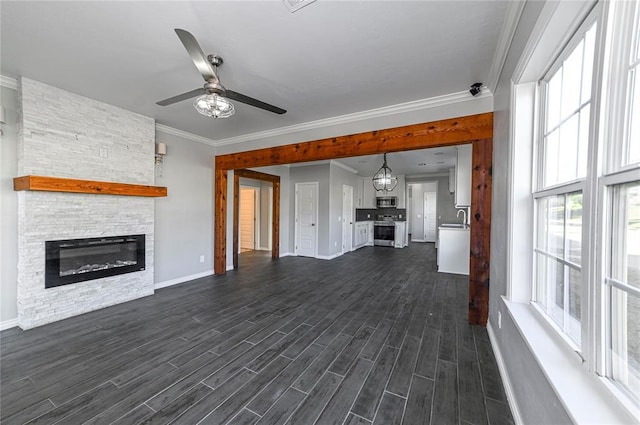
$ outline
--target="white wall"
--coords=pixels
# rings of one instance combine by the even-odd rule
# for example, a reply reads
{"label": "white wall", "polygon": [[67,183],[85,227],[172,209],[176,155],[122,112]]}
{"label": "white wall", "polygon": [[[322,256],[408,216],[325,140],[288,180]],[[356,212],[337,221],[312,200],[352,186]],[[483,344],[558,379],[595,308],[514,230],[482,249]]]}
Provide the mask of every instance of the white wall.
{"label": "white wall", "polygon": [[[328,256],[332,253],[330,245],[330,216],[329,212],[330,204],[330,165],[327,163],[323,164],[298,167],[296,166],[290,168],[290,181],[289,194],[291,201],[289,206],[290,212],[291,222],[287,223],[281,222],[281,227],[287,225],[290,229],[290,246],[295,248],[295,187],[296,183],[306,183],[319,182],[318,205],[318,221],[317,226],[318,248],[317,256]],[[293,248],[291,251],[296,252]]]}
{"label": "white wall", "polygon": [[[156,129],[156,142],[167,144],[167,153],[161,166],[156,166],[156,185],[168,187],[168,196],[164,198],[157,198],[155,202],[155,284],[157,288],[204,276],[213,274],[214,198],[214,167],[215,147],[161,131]],[[200,256],[204,256],[204,262],[200,262]]]}
{"label": "white wall", "polygon": [[0,138],[0,330],[17,325],[17,254],[18,248],[17,235],[17,195],[13,188],[13,178],[17,176],[17,114],[18,104],[17,91],[6,87],[2,86],[0,94],[1,105],[5,108],[6,123],[1,125],[3,134]]}
{"label": "white wall", "polygon": [[[355,197],[355,187],[357,178],[356,174],[343,168],[331,163],[330,166],[330,191],[329,220],[330,226],[329,255],[334,256],[342,253],[343,234],[343,224],[342,220],[343,212],[343,185],[347,185],[353,187],[353,194]],[[353,221],[355,224],[355,205],[353,211],[354,216]],[[353,205],[356,204],[354,199]]]}

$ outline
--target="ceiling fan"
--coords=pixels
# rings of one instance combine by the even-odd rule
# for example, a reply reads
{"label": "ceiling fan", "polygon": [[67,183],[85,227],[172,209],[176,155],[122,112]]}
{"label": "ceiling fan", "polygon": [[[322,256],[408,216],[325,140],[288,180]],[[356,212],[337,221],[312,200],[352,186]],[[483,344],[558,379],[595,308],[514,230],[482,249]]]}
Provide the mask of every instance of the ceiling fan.
{"label": "ceiling fan", "polygon": [[203,87],[157,102],[157,105],[165,106],[198,96],[193,105],[201,114],[215,118],[223,118],[233,115],[234,111],[233,105],[228,99],[233,100],[278,114],[285,114],[286,110],[225,88],[220,82],[216,72],[217,67],[223,64],[223,58],[213,54],[206,56],[193,35],[187,31],[180,29],[174,29],[189,54],[194,64],[205,80]]}

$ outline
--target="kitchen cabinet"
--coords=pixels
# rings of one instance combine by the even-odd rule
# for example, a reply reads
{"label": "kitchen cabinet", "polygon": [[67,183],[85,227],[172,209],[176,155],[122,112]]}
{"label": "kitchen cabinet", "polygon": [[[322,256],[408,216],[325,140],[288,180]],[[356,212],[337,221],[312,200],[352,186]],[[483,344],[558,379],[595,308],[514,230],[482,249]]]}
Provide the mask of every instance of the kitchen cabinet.
{"label": "kitchen cabinet", "polygon": [[404,248],[407,244],[406,222],[402,221],[396,221],[395,223],[394,244],[394,248]]}
{"label": "kitchen cabinet", "polygon": [[454,168],[450,168],[449,171],[449,193],[453,194],[454,192],[455,194],[456,174],[456,169]]}
{"label": "kitchen cabinet", "polygon": [[354,242],[354,249],[360,248],[364,246],[373,246],[373,221],[360,221],[355,223]]}
{"label": "kitchen cabinet", "polygon": [[465,145],[457,147],[455,186],[455,192],[454,196],[455,200],[455,206],[458,208],[469,207],[471,204],[471,182],[472,160],[472,145]]}
{"label": "kitchen cabinet", "polygon": [[469,275],[470,251],[470,231],[468,226],[462,227],[445,227],[441,226],[438,230],[437,259],[438,271],[465,275]]}

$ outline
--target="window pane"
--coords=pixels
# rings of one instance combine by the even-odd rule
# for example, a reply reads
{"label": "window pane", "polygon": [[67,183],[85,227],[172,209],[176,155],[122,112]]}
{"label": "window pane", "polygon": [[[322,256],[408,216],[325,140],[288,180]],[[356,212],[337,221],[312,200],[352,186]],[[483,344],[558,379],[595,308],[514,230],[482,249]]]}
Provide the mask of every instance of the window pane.
{"label": "window pane", "polygon": [[582,77],[583,54],[584,46],[584,42],[582,40],[563,64],[562,92],[561,109],[561,119],[567,118],[578,109],[580,101],[580,93]]}
{"label": "window pane", "polygon": [[583,198],[582,193],[573,193],[568,195],[567,196],[567,203],[566,207],[567,211],[566,236],[566,252],[565,259],[577,264],[581,264],[581,254],[582,246],[581,242],[582,238],[582,208]]}
{"label": "window pane", "polygon": [[636,288],[640,289],[640,181],[618,186],[614,189],[613,220],[613,227],[611,231],[613,243],[611,257],[611,277]]}
{"label": "window pane", "polygon": [[638,67],[630,72],[629,77],[629,97],[627,113],[627,132],[626,139],[628,147],[628,155],[626,159],[626,164],[630,164],[640,162],[640,81],[638,81]]}
{"label": "window pane", "polygon": [[589,135],[590,113],[590,104],[588,104],[580,111],[580,121],[578,153],[578,163],[577,167],[578,171],[578,177],[585,177],[587,170],[588,151],[589,145]]}
{"label": "window pane", "polygon": [[564,258],[564,242],[565,220],[565,214],[564,195],[554,196],[545,198],[539,201],[538,216],[538,248],[548,253],[560,258]]}
{"label": "window pane", "polygon": [[546,129],[550,130],[556,127],[560,121],[560,111],[562,88],[562,68],[551,78],[547,87],[547,108],[546,112],[547,118],[547,124]]}
{"label": "window pane", "polygon": [[559,155],[557,160],[560,164],[558,172],[558,181],[555,183],[560,183],[575,180],[578,175],[577,169],[578,157],[578,136],[579,114],[574,114],[568,121],[564,122],[560,128],[560,148]]}
{"label": "window pane", "polygon": [[547,136],[545,141],[544,172],[544,186],[551,186],[560,181],[558,173],[560,149],[559,128]]}
{"label": "window pane", "polygon": [[591,96],[591,91],[593,71],[596,31],[596,24],[587,33],[585,37],[583,68],[582,86],[581,93],[581,102],[584,103],[590,100]]}
{"label": "window pane", "polygon": [[629,391],[636,400],[640,401],[640,298],[611,286],[610,299],[610,309],[611,313],[610,322],[611,332],[610,362],[611,378]]}

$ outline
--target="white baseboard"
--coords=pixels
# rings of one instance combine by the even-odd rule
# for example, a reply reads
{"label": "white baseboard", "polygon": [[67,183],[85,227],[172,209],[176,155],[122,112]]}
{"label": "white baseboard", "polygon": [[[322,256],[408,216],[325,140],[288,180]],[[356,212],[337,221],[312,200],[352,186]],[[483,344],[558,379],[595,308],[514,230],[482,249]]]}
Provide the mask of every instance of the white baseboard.
{"label": "white baseboard", "polygon": [[260,247],[258,248],[257,249],[257,250],[262,251],[271,251],[271,248],[267,247]]}
{"label": "white baseboard", "polygon": [[232,263],[231,265],[227,265],[226,270],[227,271],[235,270],[234,269],[234,267]]}
{"label": "white baseboard", "polygon": [[417,239],[413,238],[412,237],[411,242],[427,242],[426,240],[422,239]]}
{"label": "white baseboard", "polygon": [[295,253],[287,252],[283,252],[285,253],[281,253],[280,252],[279,257],[296,256]]}
{"label": "white baseboard", "polygon": [[340,256],[344,254],[341,253],[338,253],[327,256],[328,255],[317,255],[316,258],[319,259],[327,260],[331,260]]}
{"label": "white baseboard", "polygon": [[188,281],[204,277],[210,276],[214,274],[214,270],[211,270],[200,273],[194,274],[173,279],[161,282],[154,283],[154,289],[158,289],[174,285]]}
{"label": "white baseboard", "polygon": [[506,396],[516,425],[525,425],[521,417],[516,399],[513,390],[513,386],[509,378],[503,358],[497,342],[496,337],[490,322],[488,322],[486,327],[499,371],[505,391]]}
{"label": "white baseboard", "polygon": [[1,331],[15,327],[19,326],[18,325],[18,321],[17,316],[16,318],[0,322],[0,331]]}

